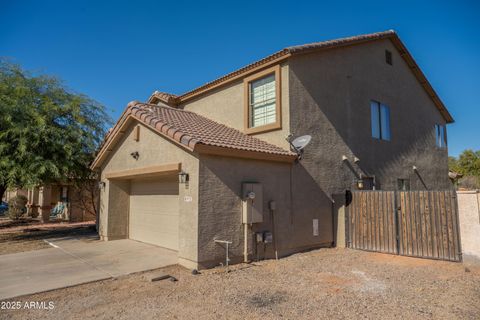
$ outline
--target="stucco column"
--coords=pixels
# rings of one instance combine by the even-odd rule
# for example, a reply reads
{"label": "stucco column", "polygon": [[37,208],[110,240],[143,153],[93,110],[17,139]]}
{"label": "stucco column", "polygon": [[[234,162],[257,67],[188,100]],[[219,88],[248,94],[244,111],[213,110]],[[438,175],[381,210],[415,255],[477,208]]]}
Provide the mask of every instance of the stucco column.
{"label": "stucco column", "polygon": [[39,200],[40,212],[42,220],[42,222],[49,222],[50,217],[51,205],[51,187],[49,184],[48,186],[44,186],[40,188],[40,195]]}
{"label": "stucco column", "polygon": [[480,262],[480,190],[474,191],[457,191],[457,195],[459,219],[461,238],[461,243],[464,262],[473,262],[477,263]]}
{"label": "stucco column", "polygon": [[107,234],[103,236],[105,240],[112,240],[128,238],[128,223],[130,180],[109,180],[108,195],[108,213],[107,211],[108,219]]}

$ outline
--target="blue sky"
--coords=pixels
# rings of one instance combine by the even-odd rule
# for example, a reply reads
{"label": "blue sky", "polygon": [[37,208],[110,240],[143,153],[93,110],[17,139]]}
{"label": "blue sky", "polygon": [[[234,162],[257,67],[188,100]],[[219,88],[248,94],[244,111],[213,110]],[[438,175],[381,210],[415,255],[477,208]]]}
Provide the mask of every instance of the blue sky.
{"label": "blue sky", "polygon": [[450,154],[457,155],[466,148],[480,150],[480,18],[480,2],[463,0],[455,1],[293,1],[200,1],[196,2],[174,1],[38,1],[0,0],[0,56],[7,56],[27,69],[59,76],[71,90],[86,94],[107,106],[115,120],[130,100],[144,101],[155,89],[180,94],[287,46],[391,29],[396,30],[456,120],[448,129]]}

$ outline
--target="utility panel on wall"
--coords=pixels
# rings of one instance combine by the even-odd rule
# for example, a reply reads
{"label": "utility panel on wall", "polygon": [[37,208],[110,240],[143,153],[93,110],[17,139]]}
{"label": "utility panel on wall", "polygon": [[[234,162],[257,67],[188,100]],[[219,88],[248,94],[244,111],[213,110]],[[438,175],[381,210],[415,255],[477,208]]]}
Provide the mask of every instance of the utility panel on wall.
{"label": "utility panel on wall", "polygon": [[263,222],[263,196],[262,185],[258,183],[242,183],[242,222],[249,224],[255,223],[259,223]]}

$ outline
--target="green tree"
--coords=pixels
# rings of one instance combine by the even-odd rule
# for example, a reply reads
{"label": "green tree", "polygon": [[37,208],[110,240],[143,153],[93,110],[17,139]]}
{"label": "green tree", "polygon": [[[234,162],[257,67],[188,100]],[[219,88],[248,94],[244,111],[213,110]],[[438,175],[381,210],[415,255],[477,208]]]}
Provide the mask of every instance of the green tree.
{"label": "green tree", "polygon": [[480,179],[480,151],[474,151],[469,149],[462,152],[459,157],[457,163],[458,168],[459,172],[467,176],[474,176]]}
{"label": "green tree", "polygon": [[480,188],[480,151],[474,151],[469,149],[463,151],[458,158],[453,157],[449,157],[449,169],[456,172],[460,173],[464,176],[458,180],[458,186],[469,189],[475,189]]}
{"label": "green tree", "polygon": [[105,133],[105,129],[111,124],[111,120],[102,105],[84,95],[74,93],[66,89],[62,82],[55,77],[43,75],[35,76],[25,71],[20,67],[0,58],[0,199],[8,187],[25,187],[73,178],[86,179],[92,175],[88,166]]}
{"label": "green tree", "polygon": [[457,158],[453,157],[454,156],[449,156],[448,159],[448,164],[449,170],[459,173],[460,173],[460,168],[459,170],[458,162]]}

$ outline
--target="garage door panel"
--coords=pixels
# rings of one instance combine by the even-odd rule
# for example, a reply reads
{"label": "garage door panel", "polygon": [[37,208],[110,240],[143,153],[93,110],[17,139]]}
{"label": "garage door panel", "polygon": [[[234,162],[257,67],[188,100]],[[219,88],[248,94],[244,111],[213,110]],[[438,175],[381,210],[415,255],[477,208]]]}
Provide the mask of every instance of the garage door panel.
{"label": "garage door panel", "polygon": [[137,209],[141,210],[146,213],[158,214],[158,212],[162,213],[167,212],[178,212],[179,205],[178,200],[178,195],[174,196],[171,195],[163,196],[154,195],[148,196],[141,195],[143,196],[131,195],[131,201],[135,207]]}
{"label": "garage door panel", "polygon": [[179,212],[178,177],[167,178],[159,180],[135,180],[131,181],[129,234],[131,239],[154,244],[174,250],[178,250],[178,216]]}
{"label": "garage door panel", "polygon": [[160,232],[176,232],[178,228],[178,216],[170,216],[164,215],[161,217],[156,217],[152,215],[148,215],[144,216],[143,215],[135,218],[130,221],[130,225],[134,227],[147,228],[141,231],[147,232],[149,227],[153,224],[155,224],[155,228],[151,231]]}
{"label": "garage door panel", "polygon": [[142,234],[140,239],[136,239],[132,238],[132,239],[146,243],[148,243],[161,246],[162,247],[174,250],[178,250],[178,241],[173,238],[176,234],[169,235],[165,234],[160,235],[154,234],[145,233],[143,234]]}
{"label": "garage door panel", "polygon": [[[178,187],[176,190],[171,188],[160,188],[156,190],[138,190],[136,187],[135,190],[131,190],[131,195],[144,196],[156,195],[158,191],[159,192],[160,192],[164,195],[178,196]],[[152,186],[153,186],[153,184],[149,184]]]}
{"label": "garage door panel", "polygon": [[144,196],[155,195],[167,195],[178,196],[179,187],[177,179],[167,177],[160,180],[133,180],[131,184],[130,193],[132,195]]}

